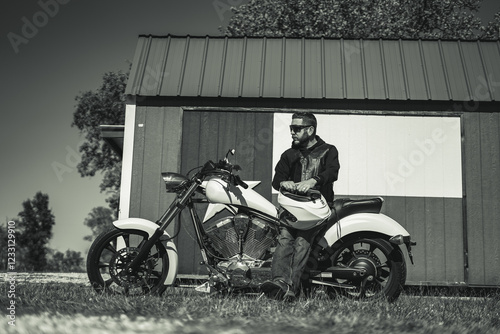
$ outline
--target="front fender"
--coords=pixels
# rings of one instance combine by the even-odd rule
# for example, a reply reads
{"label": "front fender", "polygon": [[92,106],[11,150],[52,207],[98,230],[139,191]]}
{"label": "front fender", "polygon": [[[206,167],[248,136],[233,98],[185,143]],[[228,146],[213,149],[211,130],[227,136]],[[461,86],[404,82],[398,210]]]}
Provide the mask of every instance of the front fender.
{"label": "front fender", "polygon": [[391,218],[383,214],[367,213],[359,213],[357,214],[349,215],[336,223],[325,233],[324,238],[320,243],[325,243],[329,246],[331,246],[341,238],[343,238],[351,234],[359,232],[374,232],[383,234],[389,237],[398,235],[407,236],[411,235],[401,225]]}
{"label": "front fender", "polygon": [[[157,224],[151,221],[145,219],[139,218],[125,218],[113,222],[113,224],[116,228],[124,230],[125,229],[134,229],[144,231],[151,237],[155,232],[159,228]],[[162,238],[167,237],[168,239],[162,242],[166,249],[169,261],[169,265],[167,277],[164,284],[167,285],[172,285],[174,282],[177,274],[178,266],[178,255],[177,250],[175,245],[172,241],[169,234],[165,231]]]}

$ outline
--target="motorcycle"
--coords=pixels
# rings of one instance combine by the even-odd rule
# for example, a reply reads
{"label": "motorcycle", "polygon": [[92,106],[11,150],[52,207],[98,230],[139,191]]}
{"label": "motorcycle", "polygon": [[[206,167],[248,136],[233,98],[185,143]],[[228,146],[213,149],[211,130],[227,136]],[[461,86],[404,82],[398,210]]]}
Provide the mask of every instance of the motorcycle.
{"label": "motorcycle", "polygon": [[[168,286],[175,286],[178,266],[178,254],[174,239],[165,230],[187,206],[191,218],[204,265],[208,271],[208,279],[195,290],[209,293],[220,292],[256,291],[264,281],[269,280],[272,256],[280,226],[288,226],[300,230],[318,229],[302,279],[303,288],[306,293],[316,287],[321,287],[329,294],[340,294],[354,298],[384,298],[392,302],[398,298],[406,281],[406,262],[402,251],[405,247],[413,264],[411,246],[417,245],[403,227],[391,218],[380,213],[383,202],[381,197],[357,200],[336,199],[331,208],[319,191],[310,190],[306,193],[292,193],[281,189],[277,197],[279,208],[252,189],[256,183],[245,183],[237,173],[242,168],[229,162],[228,155],[236,153],[231,149],[220,162],[207,161],[204,165],[191,170],[199,170],[191,177],[169,172],[161,173],[167,192],[176,194],[176,198],[162,216],[155,222],[140,218],[125,218],[113,222],[114,227],[98,236],[89,250],[87,261],[87,273],[91,284],[95,290],[133,295],[152,294],[162,294]],[[208,204],[203,221],[199,218],[195,205]],[[220,213],[224,208],[230,212],[229,216],[220,217]]]}

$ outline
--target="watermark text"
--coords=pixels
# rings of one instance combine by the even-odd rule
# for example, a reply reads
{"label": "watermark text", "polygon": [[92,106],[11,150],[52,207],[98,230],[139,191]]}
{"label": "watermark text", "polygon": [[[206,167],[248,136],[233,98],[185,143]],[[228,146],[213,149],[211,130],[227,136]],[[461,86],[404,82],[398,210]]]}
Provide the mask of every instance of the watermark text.
{"label": "watermark text", "polygon": [[6,35],[13,49],[16,54],[20,52],[20,46],[24,44],[28,44],[30,40],[37,36],[39,30],[47,25],[51,18],[54,18],[58,13],[61,5],[67,4],[70,0],[39,0],[38,3],[40,10],[34,13],[30,18],[23,16],[21,20],[23,24],[20,33],[10,32]]}
{"label": "watermark text", "polygon": [[8,323],[11,326],[16,326],[16,236],[15,232],[16,226],[16,221],[9,221],[7,225],[7,247],[6,251],[7,257],[7,272],[5,277],[5,281],[7,284],[7,291],[8,305],[6,306]]}

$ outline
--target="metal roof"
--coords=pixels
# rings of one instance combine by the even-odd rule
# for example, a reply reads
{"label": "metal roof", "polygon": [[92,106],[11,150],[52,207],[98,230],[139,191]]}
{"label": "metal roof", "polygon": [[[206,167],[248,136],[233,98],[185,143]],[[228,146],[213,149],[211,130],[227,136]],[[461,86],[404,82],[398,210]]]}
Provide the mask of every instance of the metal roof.
{"label": "metal roof", "polygon": [[141,35],[138,41],[126,93],[131,95],[150,96],[282,98],[406,100],[461,101],[500,101],[500,41],[416,40],[355,40],[316,38],[280,38],[163,36]]}

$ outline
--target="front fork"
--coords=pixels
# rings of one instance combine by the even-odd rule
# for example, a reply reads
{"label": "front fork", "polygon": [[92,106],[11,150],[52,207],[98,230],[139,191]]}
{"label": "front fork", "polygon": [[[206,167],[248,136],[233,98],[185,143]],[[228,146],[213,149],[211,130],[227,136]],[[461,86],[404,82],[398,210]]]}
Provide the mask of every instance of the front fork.
{"label": "front fork", "polygon": [[137,255],[128,266],[127,271],[128,273],[132,274],[137,272],[142,262],[146,260],[151,249],[164,233],[164,232],[176,216],[178,216],[185,207],[198,187],[202,182],[197,178],[188,189],[184,193],[171,203],[170,207],[165,212],[157,222],[159,226],[154,233],[141,247]]}

